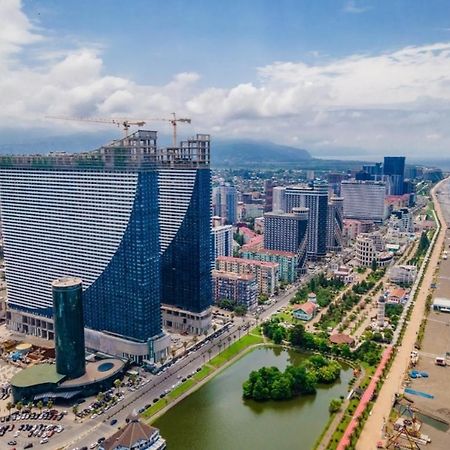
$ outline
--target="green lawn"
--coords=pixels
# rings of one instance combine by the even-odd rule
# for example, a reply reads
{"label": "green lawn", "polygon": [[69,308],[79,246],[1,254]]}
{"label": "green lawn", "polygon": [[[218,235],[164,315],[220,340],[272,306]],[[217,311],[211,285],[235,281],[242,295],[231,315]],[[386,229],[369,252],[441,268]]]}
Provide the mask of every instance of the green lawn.
{"label": "green lawn", "polygon": [[210,360],[209,364],[217,368],[221,366],[238,354],[246,348],[252,345],[264,342],[263,339],[264,338],[250,334],[242,337],[237,341],[226,348],[221,353]]}
{"label": "green lawn", "polygon": [[198,382],[202,380],[208,376],[214,369],[211,367],[206,365],[202,367],[202,368],[198,373],[197,371],[193,377],[194,380]]}

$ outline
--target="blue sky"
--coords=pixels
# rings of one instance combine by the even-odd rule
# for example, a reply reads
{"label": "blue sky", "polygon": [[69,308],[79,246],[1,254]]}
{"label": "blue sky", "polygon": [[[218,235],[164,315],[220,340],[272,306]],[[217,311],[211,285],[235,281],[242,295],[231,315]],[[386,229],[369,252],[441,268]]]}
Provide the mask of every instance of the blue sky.
{"label": "blue sky", "polygon": [[[283,0],[208,0],[125,1],[107,0],[0,0],[0,20],[4,25],[0,31],[0,94],[2,98],[0,137],[32,129],[45,133],[91,132],[92,124],[49,122],[44,116],[119,117],[142,118],[165,117],[173,111],[193,118],[193,126],[184,132],[208,132],[217,137],[269,139],[276,142],[306,148],[320,155],[362,155],[375,158],[386,152],[420,156],[424,152],[441,157],[450,147],[450,92],[450,2],[434,0],[377,1],[373,0]],[[168,131],[162,123],[159,128],[163,133]]]}
{"label": "blue sky", "polygon": [[107,68],[118,75],[132,78],[140,83],[163,83],[177,72],[201,72],[204,85],[214,84],[226,87],[255,77],[255,68],[277,61],[292,61],[301,60],[311,62],[342,57],[357,53],[374,53],[406,47],[450,40],[450,2],[433,0],[373,1],[315,0],[230,0],[222,1],[200,0],[134,0],[130,1],[102,0],[30,0],[24,2],[24,12],[58,40],[51,45],[58,47],[64,40],[67,45],[92,44],[103,46],[103,59]]}

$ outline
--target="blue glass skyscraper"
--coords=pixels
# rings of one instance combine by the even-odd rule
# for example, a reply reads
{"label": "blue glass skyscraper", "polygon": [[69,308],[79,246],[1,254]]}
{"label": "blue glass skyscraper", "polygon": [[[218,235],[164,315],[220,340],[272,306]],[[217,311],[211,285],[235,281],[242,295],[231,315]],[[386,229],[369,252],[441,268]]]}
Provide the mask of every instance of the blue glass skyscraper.
{"label": "blue glass skyscraper", "polygon": [[[155,131],[141,131],[95,151],[71,155],[63,153],[44,156],[0,157],[0,187],[9,310],[7,314],[7,324],[13,330],[50,339],[54,337],[52,311],[51,280],[65,276],[77,276],[83,280],[86,345],[91,348],[138,360],[165,357],[167,350],[167,338],[162,332],[161,302],[163,292],[173,292],[164,273],[176,273],[178,278],[184,276],[181,269],[194,271],[193,265],[186,264],[187,235],[184,231],[187,221],[194,233],[209,217],[209,193],[205,212],[200,193],[209,188],[209,136],[201,135],[175,149],[157,149]],[[197,302],[200,308],[207,304],[206,295],[202,296],[191,289],[188,301],[178,283],[173,289],[183,301],[180,305],[192,307]],[[199,184],[198,197],[185,188],[190,178],[197,179],[197,171],[204,184]],[[209,250],[209,229],[206,250],[194,243],[189,250],[190,254],[200,257]],[[183,198],[201,209],[197,214],[190,213],[192,208],[183,209]],[[169,200],[176,190],[185,191],[183,196]],[[162,268],[168,250],[173,256]],[[172,179],[172,187],[167,188],[164,177]],[[175,297],[170,297],[167,302],[175,302]],[[171,208],[177,209],[177,214],[172,213]],[[205,261],[210,266],[209,255]]]}

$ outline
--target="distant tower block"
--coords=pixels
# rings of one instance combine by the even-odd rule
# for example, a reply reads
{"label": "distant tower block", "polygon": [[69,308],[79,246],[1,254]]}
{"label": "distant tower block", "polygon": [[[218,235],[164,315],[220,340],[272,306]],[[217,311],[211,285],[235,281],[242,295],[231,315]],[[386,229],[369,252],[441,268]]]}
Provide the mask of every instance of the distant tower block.
{"label": "distant tower block", "polygon": [[53,308],[55,332],[56,369],[59,374],[65,375],[70,379],[81,377],[85,372],[85,352],[84,329],[83,307],[82,300],[82,279],[73,277],[66,277],[55,280],[52,284],[53,296]]}
{"label": "distant tower block", "polygon": [[384,297],[381,296],[378,301],[377,320],[377,325],[380,327],[384,327],[385,323],[385,301]]}

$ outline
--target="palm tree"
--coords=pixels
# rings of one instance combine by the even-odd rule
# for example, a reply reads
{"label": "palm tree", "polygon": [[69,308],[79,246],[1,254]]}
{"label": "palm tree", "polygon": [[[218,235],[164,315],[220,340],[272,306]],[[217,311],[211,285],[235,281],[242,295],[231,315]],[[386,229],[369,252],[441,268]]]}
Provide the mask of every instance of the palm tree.
{"label": "palm tree", "polygon": [[183,343],[184,352],[186,352],[186,349],[188,345],[188,342],[186,341],[184,342]]}
{"label": "palm tree", "polygon": [[47,402],[47,407],[48,409],[52,409],[54,405],[54,404],[53,400],[49,399]]}
{"label": "palm tree", "polygon": [[43,404],[42,400],[39,400],[36,405],[39,410],[39,412],[41,412],[43,408],[44,404]]}
{"label": "palm tree", "polygon": [[72,407],[72,411],[75,416],[77,416],[78,412],[79,408],[78,410],[78,405],[76,404]]}
{"label": "palm tree", "polygon": [[170,352],[172,356],[172,358],[174,358],[176,354],[176,349],[174,348],[172,348]]}
{"label": "palm tree", "polygon": [[97,399],[100,403],[105,397],[105,394],[103,392],[99,392],[97,395]]}
{"label": "palm tree", "polygon": [[209,358],[210,361],[211,357],[212,350],[210,347],[208,350]]}
{"label": "palm tree", "polygon": [[7,401],[6,408],[8,411],[8,413],[10,416],[10,412],[13,407],[13,406],[12,402],[9,401],[8,403]]}
{"label": "palm tree", "polygon": [[15,407],[18,412],[20,412],[21,411],[23,407],[23,403],[19,401],[19,402],[16,403]]}
{"label": "palm tree", "polygon": [[27,408],[31,411],[34,406],[33,402],[30,401],[27,405]]}
{"label": "palm tree", "polygon": [[120,386],[121,388],[122,383],[120,379],[118,379],[114,380],[114,383],[113,383],[116,389],[117,389],[117,394],[119,391]]}
{"label": "palm tree", "polygon": [[239,340],[241,338],[241,334],[242,326],[240,325],[238,326],[238,330]]}
{"label": "palm tree", "polygon": [[228,336],[227,338],[228,344],[228,346],[230,346],[232,338],[230,337],[232,336]]}

